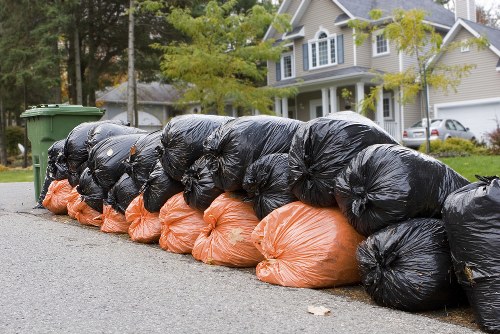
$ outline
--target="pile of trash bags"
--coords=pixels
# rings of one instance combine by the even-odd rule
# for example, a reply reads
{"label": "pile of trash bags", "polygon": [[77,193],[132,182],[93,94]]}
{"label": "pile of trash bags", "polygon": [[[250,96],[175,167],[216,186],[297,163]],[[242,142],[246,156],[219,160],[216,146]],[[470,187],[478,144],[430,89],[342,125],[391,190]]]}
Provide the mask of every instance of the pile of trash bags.
{"label": "pile of trash bags", "polygon": [[147,133],[120,123],[105,121],[79,124],[64,141],[56,142],[50,150],[45,191],[39,202],[56,214],[67,214],[82,224],[98,227],[102,232],[128,234],[131,240],[143,243],[158,243],[164,251],[190,255],[207,264],[235,267],[255,267],[257,278],[268,283],[291,287],[322,288],[361,283],[376,304],[407,311],[420,311],[448,307],[469,302],[475,310],[479,324],[487,330],[498,331],[500,300],[497,292],[500,288],[500,179],[484,178],[472,184],[452,169],[434,158],[399,145],[392,137],[370,120],[347,110],[307,122],[271,116],[248,116],[236,118],[210,115],[186,115],[174,117],[161,131]]}

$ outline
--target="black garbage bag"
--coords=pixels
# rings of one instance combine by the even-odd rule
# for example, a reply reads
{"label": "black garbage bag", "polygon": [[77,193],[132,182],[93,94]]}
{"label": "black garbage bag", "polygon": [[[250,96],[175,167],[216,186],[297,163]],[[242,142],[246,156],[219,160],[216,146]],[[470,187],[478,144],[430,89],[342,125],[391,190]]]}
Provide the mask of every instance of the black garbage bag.
{"label": "black garbage bag", "polygon": [[42,203],[47,193],[49,187],[53,180],[62,180],[68,178],[68,169],[65,158],[64,153],[64,149],[65,139],[54,142],[49,148],[48,151],[48,159],[45,179],[38,200],[36,208],[44,208]]}
{"label": "black garbage bag", "polygon": [[171,178],[164,170],[160,161],[158,161],[155,166],[148,179],[142,188],[144,204],[145,209],[150,212],[159,212],[161,208],[169,198],[183,190],[183,186],[182,183]]}
{"label": "black garbage bag", "polygon": [[454,269],[459,282],[466,292],[469,301],[474,311],[477,323],[486,330],[495,333],[500,333],[500,178],[496,177],[483,178],[479,181],[462,188],[449,195],[445,202],[443,210],[443,218],[449,240]]}
{"label": "black garbage bag", "polygon": [[64,151],[64,155],[65,155],[69,173],[77,174],[68,179],[72,186],[77,186],[80,175],[86,167],[81,168],[82,164],[87,161],[88,157],[87,143],[88,135],[94,128],[104,123],[108,123],[123,124],[123,122],[106,120],[106,121],[87,122],[77,125],[68,135],[65,142]]}
{"label": "black garbage bag", "polygon": [[288,154],[284,153],[272,154],[264,156],[258,159],[247,168],[243,182],[243,189],[247,192],[247,196],[253,203],[253,207],[258,218],[262,219],[275,209],[297,200],[288,187],[288,175],[289,171],[288,164]]}
{"label": "black garbage bag", "polygon": [[124,214],[127,208],[134,198],[138,196],[140,192],[140,189],[129,175],[125,173],[121,177],[113,186],[108,193],[107,199],[105,201],[106,204],[111,205],[113,209]]}
{"label": "black garbage bag", "polygon": [[79,183],[76,188],[77,192],[81,195],[81,197],[85,203],[98,212],[103,213],[103,202],[107,195],[107,191],[100,186],[96,183],[89,168],[86,168],[83,172],[80,177]]}
{"label": "black garbage bag", "polygon": [[211,165],[214,181],[217,187],[229,191],[234,191],[242,189],[243,178],[247,167],[253,162],[262,156],[274,153],[288,153],[291,141],[296,131],[303,122],[291,119],[271,116],[248,116],[238,118],[222,125],[209,136],[204,144],[204,152],[214,157],[215,163]]}
{"label": "black garbage bag", "polygon": [[136,184],[136,186],[140,189],[147,180],[151,172],[159,158],[160,154],[158,149],[161,145],[160,139],[161,135],[161,131],[159,130],[141,137],[131,148],[129,158],[124,162],[126,166],[126,171],[131,177]]}
{"label": "black garbage bag", "polygon": [[379,144],[369,147],[358,154],[336,178],[335,197],[340,208],[352,226],[360,233],[367,236],[385,227],[411,218],[422,217],[429,217],[440,218],[442,207],[447,196],[454,191],[468,184],[467,180],[443,163],[429,156],[399,145]]}
{"label": "black garbage bag", "polygon": [[356,255],[359,265],[362,282],[366,291],[377,304],[406,311],[424,311],[442,308],[452,305],[456,305],[465,298],[453,273],[450,250],[443,221],[430,218],[418,218],[387,227],[370,236],[358,246]]}
{"label": "black garbage bag", "polygon": [[136,134],[140,133],[144,134],[148,133],[144,130],[140,129],[121,124],[111,123],[103,123],[89,130],[86,142],[87,151],[90,151],[98,143],[110,137],[122,135],[132,134]]}
{"label": "black garbage bag", "polygon": [[167,124],[163,130],[161,140],[164,150],[161,161],[165,171],[174,179],[180,181],[188,168],[199,158],[203,155],[203,142],[209,135],[221,125],[233,119],[232,117],[197,114],[191,115],[183,115],[172,118]]}
{"label": "black garbage bag", "polygon": [[73,171],[68,168],[68,181],[72,187],[74,187],[78,185],[80,178],[81,175],[88,165],[88,161],[85,161],[77,167],[76,170]]}
{"label": "black garbage bag", "polygon": [[334,194],[335,178],[357,153],[369,146],[375,144],[397,144],[396,140],[369,119],[351,111],[343,111],[314,119],[302,125],[296,133],[291,144],[289,162],[290,169],[289,178],[289,184],[294,195],[306,204],[323,207],[336,206]]}
{"label": "black garbage bag", "polygon": [[125,172],[126,166],[123,162],[129,157],[130,149],[138,139],[146,135],[143,134],[130,134],[111,137],[100,142],[93,147],[89,154],[88,167],[90,169],[95,180],[107,193],[115,183],[116,183],[123,174]]}
{"label": "black garbage bag", "polygon": [[183,196],[186,203],[192,208],[202,211],[206,210],[215,199],[224,192],[222,189],[216,187],[213,179],[211,170],[209,167],[209,163],[214,163],[210,158],[211,156],[204,155],[193,163],[186,171],[182,179],[182,183],[184,184],[184,189]]}

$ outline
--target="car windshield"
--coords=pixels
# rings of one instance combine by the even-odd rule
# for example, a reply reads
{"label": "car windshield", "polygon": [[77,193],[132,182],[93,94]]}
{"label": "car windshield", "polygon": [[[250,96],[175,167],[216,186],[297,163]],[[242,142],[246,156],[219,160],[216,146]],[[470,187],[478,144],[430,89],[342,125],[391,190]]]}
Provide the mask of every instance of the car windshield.
{"label": "car windshield", "polygon": [[[438,126],[439,124],[442,120],[440,119],[433,119],[435,120],[431,120],[431,127],[434,126]],[[418,128],[422,127],[422,121],[420,121],[416,123],[411,126],[411,128]]]}

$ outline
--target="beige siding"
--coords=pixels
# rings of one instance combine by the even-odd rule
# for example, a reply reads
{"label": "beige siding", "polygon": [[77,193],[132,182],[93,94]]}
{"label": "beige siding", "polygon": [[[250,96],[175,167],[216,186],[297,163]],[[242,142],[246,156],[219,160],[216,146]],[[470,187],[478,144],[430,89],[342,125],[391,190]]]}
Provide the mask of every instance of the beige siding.
{"label": "beige siding", "polygon": [[[431,90],[430,99],[431,106],[440,103],[444,103],[500,97],[500,75],[496,70],[496,66],[500,58],[489,49],[477,51],[476,48],[471,46],[469,52],[461,52],[460,48],[445,53],[438,61],[439,64],[453,65],[468,64],[475,64],[476,68],[471,71],[470,75],[462,79],[460,84],[457,88],[457,94],[452,89],[447,93],[435,90]],[[457,35],[455,40],[458,41],[473,37],[467,30],[463,29]]]}
{"label": "beige siding", "polygon": [[404,118],[402,126],[403,129],[410,127],[412,125],[423,118],[424,116],[421,106],[421,98],[417,97],[414,103],[410,104],[406,104],[404,107]]}
{"label": "beige siding", "polygon": [[372,56],[372,68],[383,71],[388,72],[399,72],[399,56],[397,51],[394,45],[390,42],[389,49],[390,54],[373,57],[372,45],[370,43],[370,53]]}
{"label": "beige siding", "polygon": [[[291,1],[288,7],[283,14],[288,14],[290,18],[290,20],[292,19],[302,0],[291,0]],[[276,39],[281,39],[282,35],[282,33],[280,33],[275,30],[273,30],[273,35],[272,33],[269,37],[278,40]]]}
{"label": "beige siding", "polygon": [[370,67],[372,66],[372,46],[368,39],[361,45],[356,46],[357,60],[357,66]]}
{"label": "beige siding", "polygon": [[276,83],[276,63],[272,61],[267,61],[267,70],[268,68],[267,77],[267,84],[269,85],[274,85],[272,84]]}
{"label": "beige siding", "polygon": [[321,91],[317,91],[313,92],[303,93],[299,94],[296,98],[297,104],[297,119],[301,120],[302,121],[306,121],[310,120],[310,103],[309,105],[310,100],[316,100],[321,99]]}

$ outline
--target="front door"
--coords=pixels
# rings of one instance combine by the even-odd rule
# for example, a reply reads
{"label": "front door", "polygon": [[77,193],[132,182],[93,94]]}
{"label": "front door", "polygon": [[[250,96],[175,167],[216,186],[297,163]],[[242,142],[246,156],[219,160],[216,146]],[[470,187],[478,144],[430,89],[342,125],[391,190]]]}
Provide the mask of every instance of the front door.
{"label": "front door", "polygon": [[320,99],[316,99],[318,100],[311,100],[310,103],[310,119],[318,118],[323,116],[322,100]]}

